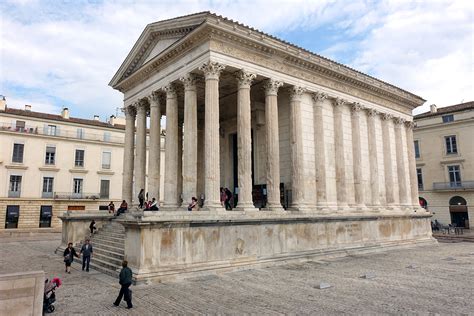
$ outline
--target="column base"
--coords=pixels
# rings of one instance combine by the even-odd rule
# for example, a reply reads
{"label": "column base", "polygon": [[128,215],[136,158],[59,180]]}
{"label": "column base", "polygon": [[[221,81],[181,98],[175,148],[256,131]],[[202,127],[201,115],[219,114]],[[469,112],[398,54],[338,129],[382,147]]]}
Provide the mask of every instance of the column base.
{"label": "column base", "polygon": [[237,206],[230,211],[237,211],[254,212],[259,211],[259,209],[255,207],[253,203],[245,203],[239,202]]}
{"label": "column base", "polygon": [[284,208],[280,205],[267,205],[266,207],[261,209],[261,211],[265,211],[280,212],[285,212]]}
{"label": "column base", "polygon": [[180,208],[177,204],[175,205],[165,205],[159,208],[159,211],[169,212],[172,211],[176,211],[180,210]]}

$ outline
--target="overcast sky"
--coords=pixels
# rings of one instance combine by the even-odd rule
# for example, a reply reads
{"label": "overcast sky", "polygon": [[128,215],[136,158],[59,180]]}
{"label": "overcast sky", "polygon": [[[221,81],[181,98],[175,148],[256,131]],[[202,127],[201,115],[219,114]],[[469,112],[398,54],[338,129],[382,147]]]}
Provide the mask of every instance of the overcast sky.
{"label": "overcast sky", "polygon": [[108,83],[147,24],[155,21],[207,10],[239,21],[405,89],[427,99],[424,106],[417,109],[416,114],[425,111],[432,103],[443,106],[474,100],[474,46],[473,1],[359,1],[355,0],[337,1],[258,1],[219,0],[205,1],[75,1],[0,0],[0,94],[6,95],[8,106],[20,108],[31,103],[33,110],[58,113],[63,106],[69,107],[73,116],[90,118],[96,113],[103,119],[115,113],[117,108],[122,106],[122,94],[109,87]]}

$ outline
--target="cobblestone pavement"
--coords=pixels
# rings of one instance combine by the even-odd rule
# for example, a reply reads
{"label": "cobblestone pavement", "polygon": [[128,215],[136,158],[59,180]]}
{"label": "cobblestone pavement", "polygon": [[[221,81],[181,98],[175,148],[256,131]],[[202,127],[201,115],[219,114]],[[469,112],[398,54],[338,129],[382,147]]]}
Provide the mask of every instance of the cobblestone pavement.
{"label": "cobblestone pavement", "polygon": [[[58,235],[46,240],[36,240],[32,238],[0,238],[0,266],[3,273],[31,270],[44,270],[48,277],[59,276],[63,281],[63,286],[57,290],[56,315],[82,314],[119,315],[196,314],[338,314],[343,313],[364,315],[387,314],[439,314],[474,315],[474,243],[441,244],[332,259],[235,272],[190,279],[183,281],[133,287],[133,310],[126,310],[124,301],[119,308],[111,306],[119,290],[117,280],[93,270],[89,273],[80,271],[80,264],[76,261],[73,265],[72,274],[66,276],[61,258],[53,253],[60,242]],[[322,282],[328,282],[332,287],[323,290],[316,288]],[[359,278],[366,273],[376,274],[374,279]]]}

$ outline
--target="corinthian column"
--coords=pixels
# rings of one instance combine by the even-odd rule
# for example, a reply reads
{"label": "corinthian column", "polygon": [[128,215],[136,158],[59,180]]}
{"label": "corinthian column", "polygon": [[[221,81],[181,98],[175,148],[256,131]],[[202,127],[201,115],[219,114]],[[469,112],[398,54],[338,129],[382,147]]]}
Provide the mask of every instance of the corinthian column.
{"label": "corinthian column", "polygon": [[316,205],[319,210],[327,207],[327,196],[326,175],[325,142],[324,136],[325,132],[323,124],[323,101],[328,98],[327,94],[320,92],[313,93],[314,115],[314,137],[316,181],[316,190],[317,198]]}
{"label": "corinthian column", "polygon": [[414,148],[413,130],[416,124],[412,121],[405,122],[406,130],[406,136],[408,157],[409,167],[410,183],[411,203],[415,209],[424,210],[420,207],[419,202],[418,182],[416,168],[416,164]]}
{"label": "corinthian column", "polygon": [[184,118],[183,163],[182,175],[183,189],[183,204],[190,203],[192,197],[197,197],[197,159],[198,145],[197,133],[197,104],[196,81],[196,77],[192,74],[188,74],[188,75],[180,79],[184,85]]}
{"label": "corinthian column", "polygon": [[161,96],[156,90],[148,98],[150,105],[150,130],[148,164],[148,188],[149,198],[155,198],[160,202],[160,169],[161,147],[161,102]]}
{"label": "corinthian column", "polygon": [[220,201],[220,178],[219,135],[219,78],[221,71],[226,67],[216,62],[209,61],[202,65],[199,69],[204,72],[205,78],[205,199],[204,208],[211,210],[223,210]]}
{"label": "corinthian column", "polygon": [[267,190],[267,201],[266,210],[283,210],[280,201],[280,168],[279,145],[278,113],[278,103],[277,96],[278,90],[284,83],[272,79],[268,79],[264,84],[265,94],[265,112],[266,134],[267,160],[266,170]]}
{"label": "corinthian column", "polygon": [[377,207],[380,205],[379,190],[379,178],[378,169],[377,148],[376,135],[375,120],[378,112],[373,109],[367,109],[367,123],[369,155],[370,174],[370,178],[371,200],[371,204],[373,207]]}
{"label": "corinthian column", "polygon": [[174,85],[170,84],[164,88],[166,95],[166,129],[165,152],[165,170],[164,193],[164,205],[167,210],[172,210],[177,207],[178,197],[177,189],[178,181],[178,106],[176,89]]}
{"label": "corinthian column", "polygon": [[239,200],[237,210],[256,210],[253,204],[252,195],[252,179],[251,156],[252,149],[251,134],[251,114],[250,91],[251,83],[257,75],[240,70],[236,75],[238,83],[237,106],[237,124],[238,174]]}
{"label": "corinthian column", "polygon": [[334,127],[335,149],[335,157],[336,179],[337,201],[339,207],[347,207],[348,203],[347,202],[346,174],[344,152],[344,145],[342,113],[343,107],[346,103],[346,101],[339,98],[333,99]]}
{"label": "corinthian column", "polygon": [[384,163],[384,173],[385,183],[386,201],[388,206],[393,206],[395,202],[394,191],[393,192],[394,182],[393,177],[392,164],[391,143],[389,129],[390,131],[390,122],[393,118],[393,116],[386,113],[381,114],[382,124],[383,151]]}
{"label": "corinthian column", "polygon": [[133,184],[134,162],[134,148],[135,136],[134,138],[135,128],[136,108],[133,106],[128,106],[122,109],[125,114],[126,122],[125,130],[124,151],[123,166],[122,199],[126,201],[128,204],[132,205],[133,199]]}
{"label": "corinthian column", "polygon": [[360,121],[360,112],[363,107],[358,103],[354,103],[351,108],[351,116],[352,138],[353,167],[354,180],[354,184],[355,202],[357,208],[362,209],[365,207],[364,192],[364,187],[362,177],[362,159],[361,144]]}
{"label": "corinthian column", "polygon": [[292,202],[290,207],[295,210],[300,210],[305,207],[304,184],[304,164],[303,141],[301,105],[301,99],[302,95],[305,91],[305,89],[297,86],[293,86],[290,91],[290,138],[292,177]]}
{"label": "corinthian column", "polygon": [[404,124],[405,120],[401,118],[394,118],[395,126],[396,151],[397,169],[397,173],[399,186],[400,206],[406,206],[409,204],[408,199],[409,199],[408,192],[406,184],[406,175],[407,177],[404,158],[404,152],[402,140],[402,125]]}
{"label": "corinthian column", "polygon": [[146,193],[146,189],[145,187],[146,177],[146,119],[148,108],[147,100],[140,100],[137,105],[137,118],[136,139],[137,145],[136,143],[135,172],[135,194],[138,195],[141,189],[144,189]]}

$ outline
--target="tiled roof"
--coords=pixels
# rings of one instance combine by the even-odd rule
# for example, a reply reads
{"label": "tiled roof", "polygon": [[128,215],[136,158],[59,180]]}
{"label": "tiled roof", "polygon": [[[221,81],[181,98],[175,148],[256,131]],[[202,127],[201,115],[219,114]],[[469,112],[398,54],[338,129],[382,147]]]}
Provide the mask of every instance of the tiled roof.
{"label": "tiled roof", "polygon": [[436,113],[435,111],[435,113],[428,112],[416,115],[414,117],[415,120],[418,119],[430,117],[452,113],[466,110],[470,109],[474,109],[474,101],[469,101],[471,102],[467,102],[454,105],[445,107],[438,108]]}
{"label": "tiled roof", "polygon": [[126,126],[117,124],[118,125],[112,125],[108,123],[94,120],[77,118],[71,117],[68,119],[64,118],[60,115],[51,114],[40,112],[28,111],[19,109],[11,108],[6,108],[5,112],[0,112],[0,113],[4,113],[21,116],[42,119],[73,123],[91,126],[101,127],[124,130]]}

